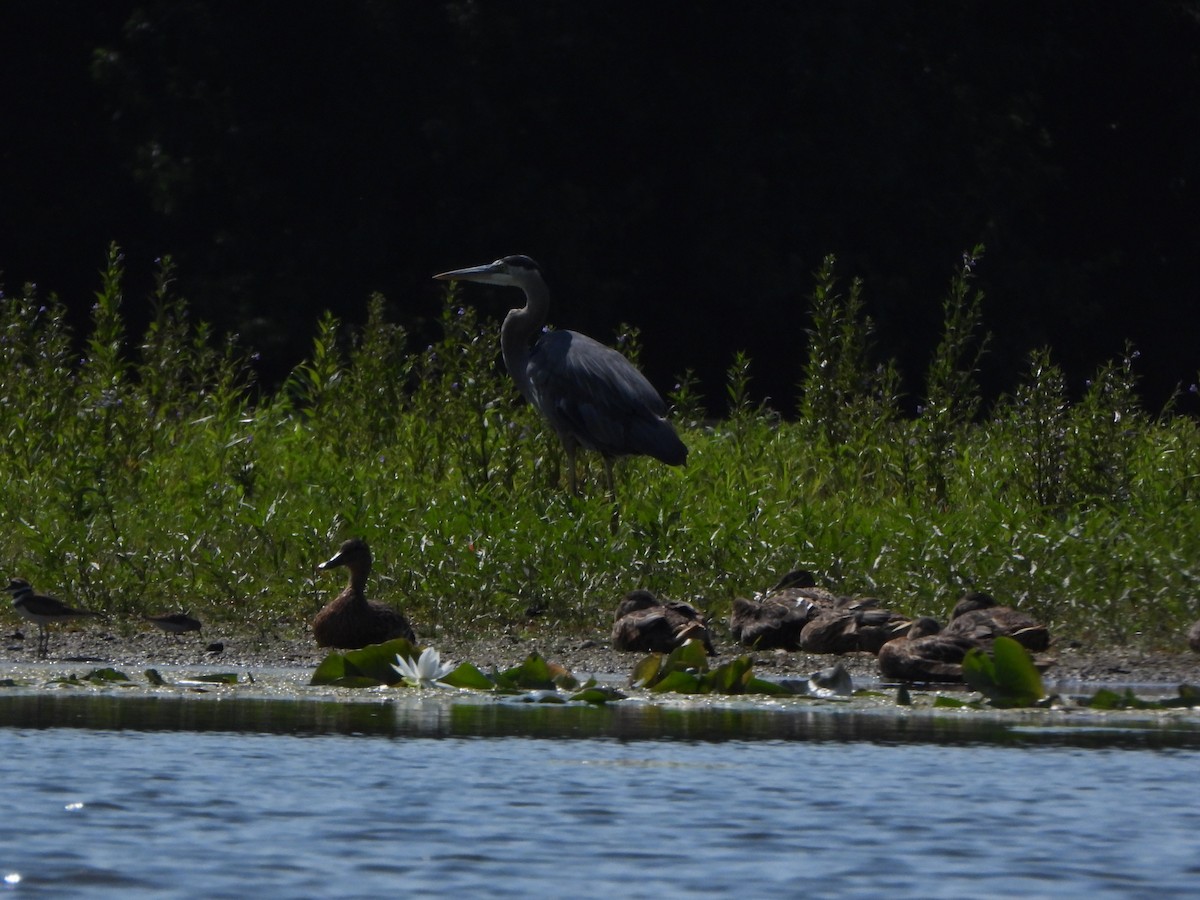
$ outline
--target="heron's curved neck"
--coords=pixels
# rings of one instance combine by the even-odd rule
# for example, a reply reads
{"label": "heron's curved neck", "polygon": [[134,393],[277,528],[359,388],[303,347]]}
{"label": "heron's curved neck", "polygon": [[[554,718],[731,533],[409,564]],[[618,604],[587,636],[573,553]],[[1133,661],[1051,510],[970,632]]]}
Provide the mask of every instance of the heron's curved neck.
{"label": "heron's curved neck", "polygon": [[531,342],[547,321],[549,306],[549,291],[541,277],[534,277],[522,286],[526,297],[526,302],[523,308],[509,310],[501,329],[501,343],[502,355],[507,369],[521,392],[527,399],[531,399],[531,386],[528,370]]}

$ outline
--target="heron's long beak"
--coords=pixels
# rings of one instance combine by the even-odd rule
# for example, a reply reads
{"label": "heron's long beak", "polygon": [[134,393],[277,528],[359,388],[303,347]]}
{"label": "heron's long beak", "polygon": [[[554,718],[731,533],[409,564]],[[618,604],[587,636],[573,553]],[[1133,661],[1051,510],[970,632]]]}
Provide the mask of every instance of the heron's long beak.
{"label": "heron's long beak", "polygon": [[438,274],[432,277],[438,280],[462,280],[493,284],[504,284],[508,282],[500,280],[503,274],[500,261],[487,264],[469,267],[450,271]]}

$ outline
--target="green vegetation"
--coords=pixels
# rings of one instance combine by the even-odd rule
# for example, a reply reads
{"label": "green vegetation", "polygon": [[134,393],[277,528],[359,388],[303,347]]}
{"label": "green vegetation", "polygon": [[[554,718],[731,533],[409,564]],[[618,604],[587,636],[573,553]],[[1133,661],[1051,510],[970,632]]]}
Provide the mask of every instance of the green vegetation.
{"label": "green vegetation", "polygon": [[986,696],[994,707],[1022,707],[1035,705],[1045,698],[1046,694],[1041,677],[1028,651],[1014,639],[1002,635],[996,637],[990,653],[981,648],[969,650],[963,662],[963,679],[968,686]]}
{"label": "green vegetation", "polygon": [[753,674],[753,661],[749,655],[739,656],[713,669],[709,669],[706,649],[701,641],[689,640],[669,654],[651,654],[643,658],[635,667],[630,682],[636,687],[644,687],[656,693],[711,694],[749,694],[782,695],[798,692],[783,685],[758,678]]}
{"label": "green vegetation", "polygon": [[[619,596],[635,586],[698,602],[722,619],[733,596],[763,589],[789,568],[807,567],[836,590],[875,595],[902,611],[943,616],[964,588],[983,588],[1074,638],[1168,646],[1198,614],[1200,431],[1189,417],[1147,414],[1139,407],[1134,351],[1100,368],[1083,398],[1071,403],[1049,350],[1034,352],[1017,391],[983,413],[972,371],[985,342],[968,257],[947,292],[944,330],[915,419],[900,412],[895,367],[875,360],[858,284],[841,293],[830,258],[817,274],[808,357],[795,362],[804,398],[792,421],[752,400],[752,361],[740,356],[729,366],[730,417],[712,424],[688,376],[670,397],[691,456],[684,470],[634,458],[617,467],[622,524],[613,536],[599,461],[587,454],[583,498],[566,495],[560,445],[519,397],[498,362],[498,326],[448,293],[439,342],[421,349],[385,318],[383,298],[371,297],[366,327],[354,333],[329,313],[318,322],[311,355],[276,392],[257,389],[237,345],[218,341],[171,292],[172,266],[164,261],[154,299],[155,318],[139,342],[128,334],[122,315],[122,262],[113,249],[84,340],[69,333],[62,304],[28,289],[0,305],[0,471],[6,572],[122,622],[143,612],[183,606],[206,620],[268,629],[301,627],[341,585],[313,568],[347,535],[363,535],[376,551],[371,595],[405,608],[425,640],[443,631],[466,636],[508,627],[566,630],[606,627]],[[622,349],[636,353],[636,335],[627,335]]]}

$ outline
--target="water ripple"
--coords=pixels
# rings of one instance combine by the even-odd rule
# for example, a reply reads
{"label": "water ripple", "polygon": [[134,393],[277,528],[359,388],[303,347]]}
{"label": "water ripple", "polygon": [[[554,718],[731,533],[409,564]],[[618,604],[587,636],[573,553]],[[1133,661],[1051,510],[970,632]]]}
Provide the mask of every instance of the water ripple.
{"label": "water ripple", "polygon": [[1196,751],[775,741],[721,742],[360,737],[4,729],[8,751],[0,755],[0,816],[19,827],[0,847],[0,871],[19,875],[18,890],[32,896],[368,896],[403,891],[488,896],[657,897],[690,894],[897,896],[1125,896],[1188,893],[1198,875],[1194,837],[1200,830]]}

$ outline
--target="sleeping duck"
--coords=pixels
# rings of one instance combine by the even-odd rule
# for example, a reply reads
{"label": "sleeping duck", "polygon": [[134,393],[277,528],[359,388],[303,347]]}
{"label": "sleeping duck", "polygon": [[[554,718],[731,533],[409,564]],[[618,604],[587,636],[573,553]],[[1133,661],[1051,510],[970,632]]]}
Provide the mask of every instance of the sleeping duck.
{"label": "sleeping duck", "polygon": [[404,638],[415,642],[415,635],[407,618],[392,608],[376,601],[366,600],[364,589],[372,564],[371,552],[365,540],[356,538],[344,541],[336,555],[318,566],[322,571],[344,566],[349,570],[348,584],[343,591],[317,614],[312,623],[313,634],[319,646],[346,649],[355,649],[397,638]]}
{"label": "sleeping duck", "polygon": [[690,639],[702,641],[709,655],[715,655],[704,617],[701,613],[689,604],[678,601],[661,601],[649,590],[639,589],[626,594],[619,603],[614,618],[612,641],[614,649],[622,651],[658,652],[669,653]]}
{"label": "sleeping duck", "polygon": [[972,592],[963,596],[954,607],[945,633],[964,636],[986,643],[1001,635],[1015,639],[1031,652],[1035,653],[1045,651],[1051,642],[1047,627],[1037,622],[1026,614],[1010,607],[1000,606],[994,598],[987,593]]}
{"label": "sleeping duck", "polygon": [[814,576],[808,570],[795,570],[787,574],[772,588],[756,599],[736,598],[733,602],[729,622],[733,639],[745,646],[757,649],[775,649],[796,650],[800,648],[801,632],[809,623],[823,612],[836,608],[840,599],[830,591],[817,587]]}
{"label": "sleeping duck", "polygon": [[878,654],[878,668],[882,679],[894,681],[921,682],[962,682],[962,662],[968,651],[981,645],[968,636],[944,632],[937,621],[929,617],[922,617],[913,621],[907,635],[884,643]]}
{"label": "sleeping duck", "polygon": [[855,600],[847,598],[836,608],[822,612],[805,625],[800,635],[799,648],[806,652],[840,654],[859,651],[877,654],[883,645],[907,632],[912,623],[910,618],[880,607],[874,599]]}

